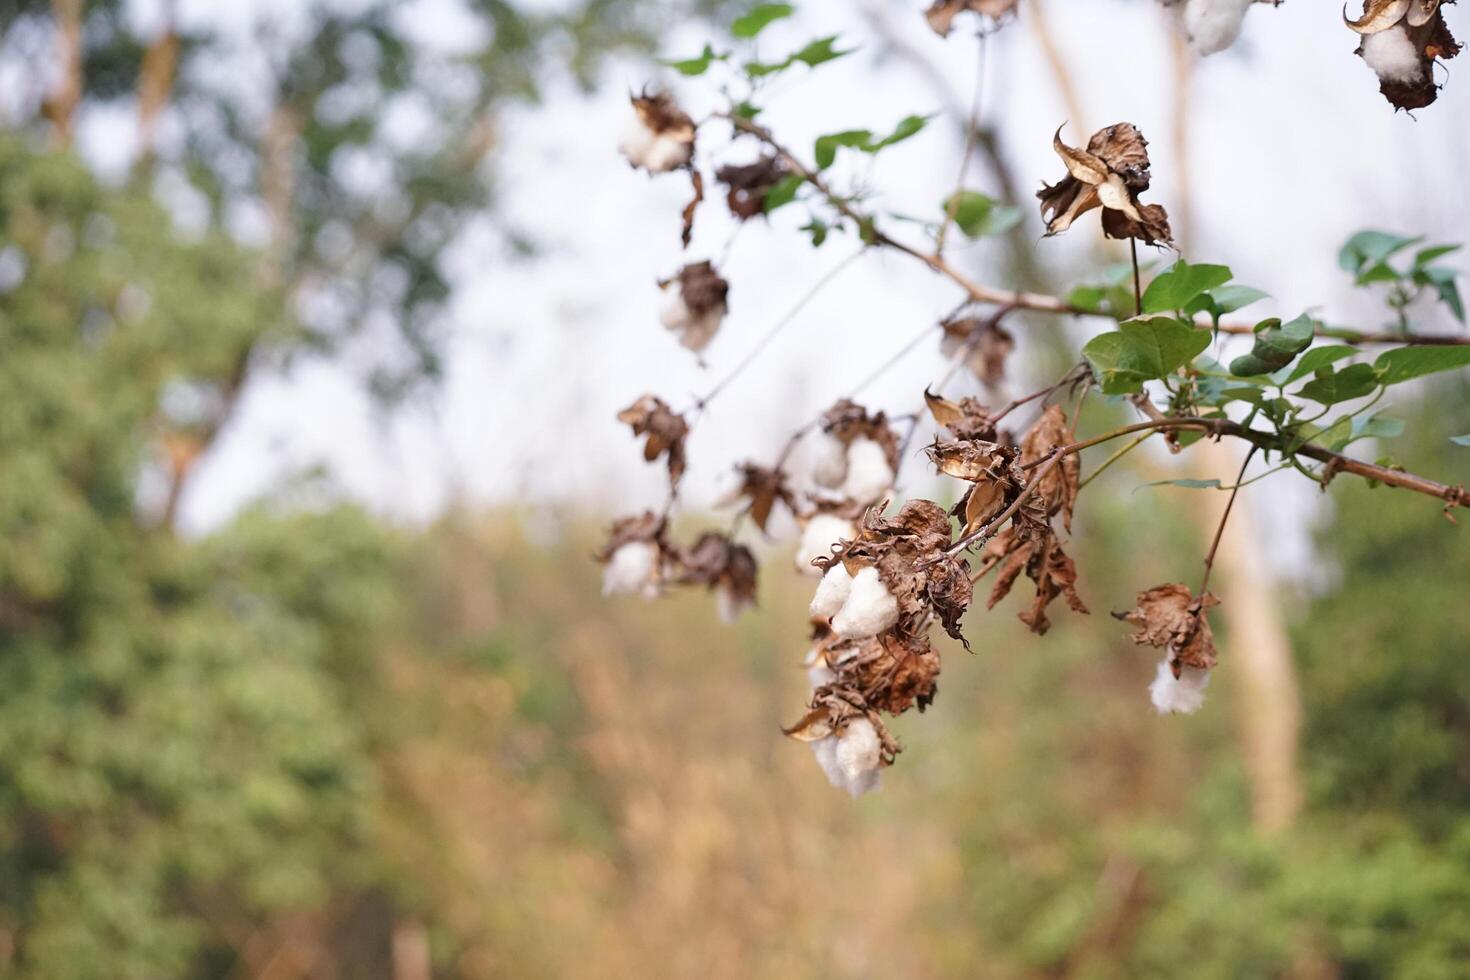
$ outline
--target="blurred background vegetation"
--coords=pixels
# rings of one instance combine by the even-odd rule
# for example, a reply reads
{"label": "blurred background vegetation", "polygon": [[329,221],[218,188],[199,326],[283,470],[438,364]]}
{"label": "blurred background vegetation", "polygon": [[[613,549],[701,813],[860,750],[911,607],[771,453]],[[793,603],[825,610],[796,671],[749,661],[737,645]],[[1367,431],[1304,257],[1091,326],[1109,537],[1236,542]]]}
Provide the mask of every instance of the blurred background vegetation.
{"label": "blurred background vegetation", "polygon": [[[1236,726],[1253,708],[1220,672],[1209,709],[1189,720],[1153,717],[1142,694],[1153,665],[1104,615],[1068,620],[1035,644],[1006,611],[971,616],[976,655],[950,648],[938,703],[898,724],[907,749],[882,793],[856,804],[826,787],[806,751],[779,736],[805,692],[798,636],[806,598],[773,548],[759,615],[725,630],[698,596],[647,606],[601,601],[590,526],[547,537],[533,511],[451,512],[430,528],[399,528],[291,485],[205,538],[180,538],[171,528],[179,495],[254,369],[308,352],[351,359],[385,403],[434,378],[445,284],[438,260],[465,220],[494,211],[492,108],[536,97],[538,73],[552,60],[587,78],[609,51],[645,50],[688,6],[589,0],[538,13],[490,0],[469,5],[487,39],[449,57],[417,51],[384,4],[302,4],[289,29],[262,29],[246,61],[266,85],[234,85],[239,39],[180,30],[166,17],[143,31],[117,2],[15,0],[0,7],[0,57],[35,89],[11,91],[0,147],[0,973],[18,978],[841,977],[1465,977],[1470,965],[1470,551],[1431,502],[1338,480],[1320,537],[1320,582],[1286,595],[1306,705],[1301,767],[1310,799],[1294,827],[1267,837],[1254,831]],[[1197,528],[1174,491],[1126,492],[1144,477],[1120,464],[1081,528],[1083,592],[1095,611],[1126,607],[1136,584],[1185,573],[1197,560]],[[1411,470],[1452,472],[1446,436],[1470,430],[1470,389],[1448,385],[1432,393],[1396,454]],[[121,107],[140,114],[140,146],[125,174],[105,181],[80,162],[71,141],[79,116]],[[410,103],[422,136],[398,143],[384,115]],[[385,185],[355,183],[353,159],[391,175]],[[151,129],[164,102],[179,108],[166,140]],[[192,223],[179,217],[180,187],[198,206]]]}

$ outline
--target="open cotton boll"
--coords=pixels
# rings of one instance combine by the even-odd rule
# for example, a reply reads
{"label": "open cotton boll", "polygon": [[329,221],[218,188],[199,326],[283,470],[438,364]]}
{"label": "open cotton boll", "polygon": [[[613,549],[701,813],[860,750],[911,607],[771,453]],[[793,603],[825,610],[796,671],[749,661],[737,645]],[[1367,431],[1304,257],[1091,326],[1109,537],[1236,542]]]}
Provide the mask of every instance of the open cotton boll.
{"label": "open cotton boll", "polygon": [[1365,36],[1361,46],[1362,57],[1383,82],[1416,83],[1423,79],[1423,65],[1421,55],[1410,38],[1404,26],[1401,24],[1392,28]]}
{"label": "open cotton boll", "polygon": [[680,334],[680,342],[682,346],[697,353],[706,348],[718,331],[723,321],[724,313],[722,309],[708,311],[700,315],[692,316]]}
{"label": "open cotton boll", "polygon": [[665,328],[671,331],[682,331],[688,327],[692,319],[692,315],[677,283],[665,287],[660,312],[660,321]]}
{"label": "open cotton boll", "polygon": [[619,142],[619,149],[634,166],[643,167],[651,173],[662,173],[681,167],[692,158],[693,145],[686,135],[681,135],[676,131],[656,132],[641,118],[635,117],[630,123]]}
{"label": "open cotton boll", "polygon": [[[866,567],[851,579],[846,600],[832,619],[832,630],[844,638],[861,638],[873,636],[893,626],[897,621],[899,612],[897,600],[888,590],[875,567]],[[813,612],[816,604],[814,599]]]}
{"label": "open cotton boll", "polygon": [[629,122],[619,142],[619,151],[635,166],[643,166],[659,136],[640,118],[635,115]]}
{"label": "open cotton boll", "polygon": [[1149,688],[1150,698],[1158,713],[1174,713],[1193,714],[1202,706],[1209,680],[1209,671],[1183,665],[1179,678],[1175,678],[1169,660],[1168,656],[1158,664],[1156,676]]}
{"label": "open cotton boll", "polygon": [[849,597],[854,580],[847,571],[844,565],[839,562],[827,570],[818,586],[810,605],[811,616],[822,618],[829,618],[838,614],[843,608]]}
{"label": "open cotton boll", "polygon": [[850,722],[838,738],[835,753],[835,761],[845,783],[844,787],[854,799],[877,787],[881,764],[881,741],[873,724],[866,718],[859,718]]}
{"label": "open cotton boll", "polygon": [[847,476],[848,462],[846,445],[840,440],[826,432],[821,432],[811,441],[812,479],[818,485],[834,489],[841,486]]}
{"label": "open cotton boll", "polygon": [[818,764],[823,771],[831,785],[835,788],[845,789],[847,781],[837,761],[837,738],[831,735],[810,743]]}
{"label": "open cotton boll", "polygon": [[623,545],[614,552],[604,569],[603,595],[629,595],[639,593],[652,596],[657,594],[657,573],[660,560],[659,548],[649,541],[634,541]]}
{"label": "open cotton boll", "polygon": [[1193,49],[1200,55],[1209,55],[1223,50],[1235,43],[1241,32],[1244,17],[1252,4],[1253,0],[1188,0],[1184,15],[1186,31]]}
{"label": "open cotton boll", "polygon": [[855,537],[856,529],[852,521],[829,514],[818,514],[809,520],[804,528],[795,556],[795,561],[798,571],[811,575],[820,574],[819,569],[811,563],[814,559],[830,555],[833,547],[838,541]]}
{"label": "open cotton boll", "polygon": [[825,659],[816,648],[812,648],[808,652],[803,664],[806,670],[811,689],[815,690],[831,682],[837,675],[828,665]]}
{"label": "open cotton boll", "polygon": [[875,441],[864,437],[853,439],[847,450],[847,475],[842,484],[842,493],[850,499],[865,503],[875,500],[891,487],[895,475],[883,447]]}

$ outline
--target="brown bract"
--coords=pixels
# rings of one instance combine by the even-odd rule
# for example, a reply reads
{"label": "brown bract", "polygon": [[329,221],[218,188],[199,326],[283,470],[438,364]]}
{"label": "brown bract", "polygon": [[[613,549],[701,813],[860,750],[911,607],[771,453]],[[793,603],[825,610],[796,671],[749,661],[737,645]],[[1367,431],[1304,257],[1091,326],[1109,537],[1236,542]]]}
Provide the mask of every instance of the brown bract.
{"label": "brown bract", "polygon": [[898,435],[889,424],[885,413],[880,411],[872,415],[862,406],[845,397],[837,402],[822,415],[820,424],[823,431],[847,445],[859,437],[866,437],[877,443],[884,449],[890,468],[897,472],[900,443]]}
{"label": "brown bract", "polygon": [[949,320],[942,323],[943,335],[941,349],[945,356],[956,356],[964,352],[966,368],[987,386],[994,387],[1005,379],[1005,361],[1015,347],[1015,338],[992,318],[969,317]]}
{"label": "brown bract", "polygon": [[1148,189],[1151,177],[1145,139],[1131,123],[1119,123],[1099,131],[1092,136],[1085,150],[1070,147],[1060,139],[1060,127],[1054,136],[1053,147],[1067,167],[1068,175],[1056,185],[1044,184],[1038,196],[1049,236],[1066,231],[1079,216],[1101,206],[1103,232],[1111,238],[1132,238],[1148,244],[1168,244],[1172,239],[1166,211],[1161,205],[1141,205],[1137,195]]}
{"label": "brown bract", "polygon": [[1133,643],[1167,649],[1174,674],[1178,677],[1183,666],[1206,670],[1213,668],[1217,661],[1215,644],[1206,613],[1208,609],[1218,604],[1219,600],[1209,592],[1195,597],[1188,587],[1178,582],[1154,587],[1138,594],[1137,608],[1126,613],[1114,612],[1114,618],[1134,624],[1138,629],[1132,636]]}
{"label": "brown bract", "polygon": [[632,96],[630,100],[634,110],[640,121],[656,135],[670,137],[687,144],[693,144],[696,128],[692,119],[678,105],[671,94],[662,91],[651,94],[645,91],[639,95]]}
{"label": "brown bract", "polygon": [[699,584],[714,589],[722,586],[729,589],[735,599],[741,603],[754,603],[756,593],[758,566],[753,554],[748,547],[736,543],[726,535],[707,530],[700,535],[693,546],[678,555],[681,568],[679,582],[687,584]]}
{"label": "brown bract", "polygon": [[1084,614],[1090,613],[1076,589],[1077,572],[1074,562],[1064,551],[1050,530],[1013,524],[992,538],[982,553],[981,570],[986,571],[999,565],[998,576],[987,602],[987,608],[992,608],[1007,596],[1023,571],[1037,588],[1031,607],[1019,614],[1019,618],[1036,634],[1044,634],[1051,626],[1044,610],[1056,598],[1063,595],[1072,611]]}
{"label": "brown bract", "polygon": [[955,17],[964,12],[969,11],[997,21],[1014,13],[1018,0],[936,0],[925,12],[925,17],[930,27],[941,36],[947,36],[952,29],[952,23]]}
{"label": "brown bract", "polygon": [[926,406],[937,424],[947,429],[956,439],[996,442],[998,438],[996,427],[991,417],[988,407],[973,397],[964,397],[957,401],[946,399],[932,393],[926,388],[924,394]]}
{"label": "brown bract", "polygon": [[727,202],[732,214],[742,221],[763,214],[766,194],[790,173],[779,157],[767,156],[748,164],[723,166],[716,172],[716,178],[727,187]]}
{"label": "brown bract", "polygon": [[794,496],[786,483],[782,471],[772,468],[763,467],[751,462],[737,464],[736,468],[741,480],[737,495],[747,500],[748,512],[753,522],[765,533],[775,502],[780,501],[795,514]]}
{"label": "brown bract", "polygon": [[[712,313],[723,316],[728,307],[729,283],[719,275],[709,260],[684,265],[674,278],[684,303],[692,317],[697,319]],[[668,285],[668,280],[658,283],[662,287]]]}
{"label": "brown bract", "polygon": [[[1048,517],[1061,515],[1064,528],[1070,532],[1080,474],[1080,456],[1072,453],[1062,457],[1060,461],[1046,473],[1038,478],[1041,483],[1035,494],[1044,503]],[[1067,445],[1072,440],[1065,412],[1060,406],[1050,405],[1021,439],[1021,465],[1035,468],[1054,451]]]}
{"label": "brown bract", "polygon": [[925,451],[940,473],[970,482],[971,486],[955,507],[954,513],[963,519],[962,533],[968,533],[990,522],[1015,500],[1025,485],[1024,477],[1016,467],[1018,453],[1014,447],[981,440],[935,441]]}
{"label": "brown bract", "polygon": [[684,443],[690,428],[682,417],[655,395],[647,394],[617,414],[618,421],[630,425],[635,436],[646,436],[644,459],[651,462],[666,453],[670,482],[677,485],[686,468]]}

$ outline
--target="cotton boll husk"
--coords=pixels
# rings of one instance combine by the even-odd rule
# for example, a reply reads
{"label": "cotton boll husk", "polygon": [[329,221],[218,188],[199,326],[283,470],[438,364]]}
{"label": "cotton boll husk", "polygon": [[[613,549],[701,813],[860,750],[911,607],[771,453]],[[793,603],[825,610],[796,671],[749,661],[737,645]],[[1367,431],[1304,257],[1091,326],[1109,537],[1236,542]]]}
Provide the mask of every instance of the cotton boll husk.
{"label": "cotton boll husk", "polygon": [[884,448],[873,440],[861,437],[853,440],[847,450],[847,475],[842,485],[842,493],[850,499],[865,503],[875,500],[891,487],[894,480],[894,473]]}
{"label": "cotton boll husk", "polygon": [[821,432],[811,440],[810,446],[812,465],[811,475],[814,482],[821,486],[832,488],[840,487],[847,476],[847,448],[842,441],[827,433]]}
{"label": "cotton boll husk", "polygon": [[730,586],[722,583],[715,588],[715,599],[717,614],[721,621],[729,626],[735,624],[743,614],[754,606],[754,602],[749,597],[741,596]]}
{"label": "cotton boll husk", "polygon": [[686,164],[692,157],[693,143],[686,142],[673,135],[666,133],[655,137],[645,155],[644,166],[652,173],[660,173],[670,171]]}
{"label": "cotton boll husk", "polygon": [[810,604],[810,612],[813,617],[828,618],[836,615],[843,609],[851,591],[854,580],[840,562],[831,567],[824,575]]}
{"label": "cotton boll husk", "polygon": [[660,557],[657,545],[647,541],[634,541],[623,545],[614,552],[604,569],[603,582],[603,595],[620,595],[657,593],[657,573]]}
{"label": "cotton boll husk", "polygon": [[811,563],[814,559],[830,555],[832,548],[838,541],[855,537],[856,528],[852,521],[829,514],[817,514],[805,524],[795,557],[795,563],[799,572],[811,575],[821,574],[819,569]]}
{"label": "cotton boll husk", "polygon": [[619,150],[634,166],[645,166],[651,150],[658,138],[656,133],[635,115],[630,121],[619,142]]}
{"label": "cotton boll husk", "polygon": [[1168,657],[1159,663],[1155,678],[1149,688],[1150,697],[1154,707],[1160,713],[1174,713],[1193,714],[1203,705],[1210,671],[1183,666],[1179,678],[1175,678]]}
{"label": "cotton boll husk", "polygon": [[874,726],[867,718],[859,718],[850,722],[838,738],[835,753],[836,764],[845,782],[845,788],[855,798],[877,787],[881,761],[881,742]]}
{"label": "cotton boll husk", "polygon": [[1199,55],[1209,55],[1223,50],[1235,43],[1241,32],[1244,18],[1254,0],[1188,0],[1184,16],[1186,30],[1193,48]]}
{"label": "cotton boll husk", "polygon": [[1398,26],[1366,36],[1362,42],[1362,56],[1365,61],[1384,82],[1415,83],[1423,79],[1423,66],[1421,56],[1403,25]]}
{"label": "cotton boll husk", "polygon": [[832,619],[832,630],[844,638],[861,638],[873,636],[891,627],[897,622],[899,610],[897,600],[888,590],[875,567],[866,567],[851,579],[846,600]]}

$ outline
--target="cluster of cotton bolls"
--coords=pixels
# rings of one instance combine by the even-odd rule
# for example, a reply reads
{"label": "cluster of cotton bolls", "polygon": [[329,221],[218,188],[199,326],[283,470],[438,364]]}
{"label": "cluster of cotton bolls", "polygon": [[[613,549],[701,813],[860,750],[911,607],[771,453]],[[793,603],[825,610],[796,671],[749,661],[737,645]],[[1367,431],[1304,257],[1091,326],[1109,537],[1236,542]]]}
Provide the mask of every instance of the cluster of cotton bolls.
{"label": "cluster of cotton bolls", "polygon": [[813,479],[820,486],[834,490],[845,498],[862,503],[874,502],[893,485],[895,474],[884,447],[874,439],[859,434],[846,442],[824,431],[814,441]]}
{"label": "cluster of cotton bolls", "polygon": [[1187,0],[1184,13],[1185,30],[1193,49],[1200,55],[1210,55],[1226,49],[1235,43],[1241,32],[1244,18],[1255,0]]}
{"label": "cluster of cotton bolls", "polygon": [[1180,664],[1179,677],[1175,676],[1172,657],[1165,657],[1158,665],[1156,675],[1149,688],[1151,703],[1160,714],[1174,713],[1193,714],[1203,705],[1211,671]]}
{"label": "cluster of cotton bolls", "polygon": [[856,575],[850,575],[843,562],[835,562],[827,571],[819,584],[810,606],[811,616],[830,620],[833,632],[842,638],[857,639],[874,636],[894,626],[899,618],[899,608],[897,600],[884,583],[876,567],[870,566],[860,569]]}

